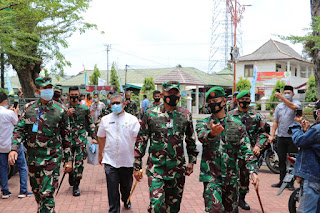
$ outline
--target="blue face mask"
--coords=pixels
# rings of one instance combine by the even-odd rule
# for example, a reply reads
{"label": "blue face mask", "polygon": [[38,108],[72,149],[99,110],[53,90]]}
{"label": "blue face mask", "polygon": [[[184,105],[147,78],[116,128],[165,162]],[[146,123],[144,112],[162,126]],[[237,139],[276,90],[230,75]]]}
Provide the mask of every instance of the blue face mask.
{"label": "blue face mask", "polygon": [[53,89],[42,89],[44,90],[40,90],[40,97],[46,101],[50,101],[52,98],[54,94],[54,93]]}
{"label": "blue face mask", "polygon": [[107,103],[110,104],[112,102],[109,100],[107,100]]}
{"label": "blue face mask", "polygon": [[113,113],[114,112],[115,114],[119,114],[122,110],[122,105],[120,104],[114,104],[116,105],[112,105],[111,109]]}

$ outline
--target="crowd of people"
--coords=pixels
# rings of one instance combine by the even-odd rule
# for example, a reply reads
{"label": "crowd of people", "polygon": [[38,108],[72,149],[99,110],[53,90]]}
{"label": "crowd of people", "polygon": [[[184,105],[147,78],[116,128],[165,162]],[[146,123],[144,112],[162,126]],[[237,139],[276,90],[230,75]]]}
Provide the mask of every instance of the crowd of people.
{"label": "crowd of people", "polygon": [[[8,107],[6,94],[0,92],[0,175],[2,198],[9,198],[11,194],[9,190],[6,169],[9,163],[18,165],[20,176],[20,198],[34,194],[38,207],[38,212],[55,212],[54,192],[57,188],[60,174],[60,165],[63,164],[64,172],[69,174],[69,184],[73,187],[72,196],[80,196],[81,192],[79,188],[84,168],[84,161],[87,157],[88,136],[92,137],[91,144],[98,144],[98,162],[104,166],[108,192],[109,212],[120,212],[121,200],[125,209],[131,209],[132,203],[128,200],[133,183],[133,178],[139,181],[144,177],[141,171],[148,144],[149,155],[146,172],[148,181],[150,202],[148,212],[179,212],[186,176],[191,175],[199,153],[196,147],[196,135],[203,148],[200,165],[200,180],[203,184],[204,208],[206,212],[238,212],[238,207],[250,211],[250,206],[245,200],[250,181],[258,189],[260,180],[257,158],[267,143],[273,143],[277,132],[277,141],[279,149],[280,171],[280,182],[271,186],[280,188],[285,174],[285,160],[287,152],[298,152],[294,173],[303,181],[303,192],[298,211],[303,212],[320,212],[320,161],[320,133],[320,102],[316,103],[314,113],[316,123],[312,125],[300,116],[296,116],[295,111],[301,108],[301,103],[292,99],[294,95],[292,86],[287,85],[282,92],[275,92],[276,97],[282,102],[276,107],[271,135],[267,134],[260,114],[250,108],[250,91],[244,90],[233,94],[233,103],[227,106],[226,91],[220,87],[213,87],[205,93],[206,105],[211,115],[197,122],[194,129],[192,114],[185,108],[178,106],[180,99],[180,83],[176,81],[162,83],[162,91],[154,91],[152,104],[144,94],[140,112],[135,101],[131,100],[131,94],[128,90],[124,94],[110,92],[105,102],[100,101],[98,94],[81,95],[78,86],[70,86],[68,96],[63,100],[61,87],[52,85],[51,78],[36,78],[35,91],[41,98],[26,105],[18,119],[19,108]],[[27,167],[32,192],[27,192]],[[183,146],[185,141],[188,160],[186,162]],[[27,149],[25,158],[23,148]],[[289,189],[294,187],[290,184]]]}

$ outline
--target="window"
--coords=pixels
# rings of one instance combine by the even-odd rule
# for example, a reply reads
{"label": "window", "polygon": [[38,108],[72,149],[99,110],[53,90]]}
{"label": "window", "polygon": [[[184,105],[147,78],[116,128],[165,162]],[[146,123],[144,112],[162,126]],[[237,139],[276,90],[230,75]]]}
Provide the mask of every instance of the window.
{"label": "window", "polygon": [[281,69],[281,64],[276,64],[276,72],[279,72]]}
{"label": "window", "polygon": [[249,64],[251,65],[244,65],[244,77],[253,77],[253,64]]}
{"label": "window", "polygon": [[297,68],[295,68],[295,71],[294,76],[297,76]]}

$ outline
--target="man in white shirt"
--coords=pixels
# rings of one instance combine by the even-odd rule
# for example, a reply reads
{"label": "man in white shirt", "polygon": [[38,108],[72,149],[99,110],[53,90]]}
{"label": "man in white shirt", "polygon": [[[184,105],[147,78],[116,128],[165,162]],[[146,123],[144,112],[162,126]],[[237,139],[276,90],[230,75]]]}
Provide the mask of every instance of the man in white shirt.
{"label": "man in white shirt", "polygon": [[107,182],[109,206],[109,212],[116,213],[120,213],[120,199],[119,186],[120,184],[121,199],[124,203],[124,208],[128,210],[131,208],[131,203],[125,204],[130,194],[133,180],[132,176],[133,172],[134,148],[135,143],[140,127],[138,118],[124,111],[125,102],[123,96],[117,93],[111,95],[111,107],[112,113],[103,117],[100,124],[97,136],[98,136],[99,146],[99,164],[104,164]]}
{"label": "man in white shirt", "polygon": [[102,110],[105,106],[105,104],[101,102],[100,101],[99,96],[98,94],[94,94],[93,99],[93,101],[90,107],[90,111],[91,111],[94,122],[96,124],[99,119],[98,120],[100,113],[101,115]]}
{"label": "man in white shirt", "polygon": [[[11,140],[14,128],[18,121],[18,117],[19,107],[14,108],[13,105],[10,109],[6,109],[8,108],[7,94],[0,92],[0,180],[1,184],[2,198],[5,199],[10,198],[11,194],[8,187],[8,155],[11,150]],[[27,184],[28,174],[26,162],[24,152],[22,144],[18,149],[19,156],[16,161],[16,165],[18,169],[20,177],[20,192],[18,196],[19,198],[23,198],[32,195],[32,193],[27,191]]]}

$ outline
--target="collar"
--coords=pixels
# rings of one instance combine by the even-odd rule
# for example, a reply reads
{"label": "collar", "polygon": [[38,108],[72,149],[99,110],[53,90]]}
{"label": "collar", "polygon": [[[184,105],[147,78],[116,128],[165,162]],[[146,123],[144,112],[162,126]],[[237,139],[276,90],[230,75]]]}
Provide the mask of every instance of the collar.
{"label": "collar", "polygon": [[178,110],[178,106],[175,106],[175,108],[173,110],[169,111],[165,109],[164,104],[161,104],[157,106],[160,106],[160,111],[163,113],[168,112],[166,113],[170,113]]}
{"label": "collar", "polygon": [[117,117],[117,118],[125,116],[126,112],[124,111],[123,113],[119,114],[119,115],[112,112],[113,116]]}
{"label": "collar", "polygon": [[39,109],[40,106],[42,109],[48,108],[49,109],[53,109],[54,108],[53,105],[53,100],[52,99],[47,103],[45,104],[41,103],[40,97],[36,103],[36,105]]}
{"label": "collar", "polygon": [[245,112],[240,111],[238,106],[235,110],[233,115],[247,114],[245,113],[249,114],[253,114],[253,112],[251,108],[249,108],[249,110]]}

